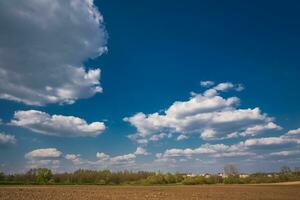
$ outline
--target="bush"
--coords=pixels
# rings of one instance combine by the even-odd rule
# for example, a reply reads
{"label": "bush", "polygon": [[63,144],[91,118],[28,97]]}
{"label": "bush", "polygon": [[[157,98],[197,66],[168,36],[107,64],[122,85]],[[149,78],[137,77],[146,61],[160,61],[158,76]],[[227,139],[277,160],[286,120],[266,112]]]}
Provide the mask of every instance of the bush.
{"label": "bush", "polygon": [[146,183],[149,184],[165,184],[167,183],[162,174],[158,174],[150,176],[146,179]]}
{"label": "bush", "polygon": [[193,177],[186,177],[182,182],[182,184],[189,185],[205,184],[206,182],[206,181],[205,177],[201,176],[197,176]]}
{"label": "bush", "polygon": [[48,183],[50,179],[51,179],[53,175],[51,171],[52,170],[50,170],[46,168],[39,168],[37,171],[36,175],[36,179],[37,183],[43,184]]}

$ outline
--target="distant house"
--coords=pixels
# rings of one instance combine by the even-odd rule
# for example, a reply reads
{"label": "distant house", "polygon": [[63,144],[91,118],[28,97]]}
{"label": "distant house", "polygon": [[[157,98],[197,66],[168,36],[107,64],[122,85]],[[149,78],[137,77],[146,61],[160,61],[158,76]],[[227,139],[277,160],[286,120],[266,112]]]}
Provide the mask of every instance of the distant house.
{"label": "distant house", "polygon": [[208,173],[204,173],[200,175],[204,177],[207,178],[208,178],[212,175]]}
{"label": "distant house", "polygon": [[206,173],[204,177],[207,178],[211,177],[211,175],[207,173],[207,175]]}
{"label": "distant house", "polygon": [[249,174],[239,174],[239,178],[245,178],[249,177]]}
{"label": "distant house", "polygon": [[228,176],[224,174],[225,173],[220,172],[216,175],[222,178],[226,178]]}
{"label": "distant house", "polygon": [[185,176],[188,177],[196,177],[198,175],[191,173],[189,173]]}

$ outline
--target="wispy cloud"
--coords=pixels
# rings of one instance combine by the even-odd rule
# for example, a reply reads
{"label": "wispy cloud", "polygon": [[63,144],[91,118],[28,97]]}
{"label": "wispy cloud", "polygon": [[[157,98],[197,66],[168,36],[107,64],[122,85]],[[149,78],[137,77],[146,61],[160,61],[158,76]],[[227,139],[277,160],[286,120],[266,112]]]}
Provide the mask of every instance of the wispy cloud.
{"label": "wispy cloud", "polygon": [[7,134],[3,133],[0,133],[0,147],[3,146],[11,145],[16,144],[17,140],[14,135]]}

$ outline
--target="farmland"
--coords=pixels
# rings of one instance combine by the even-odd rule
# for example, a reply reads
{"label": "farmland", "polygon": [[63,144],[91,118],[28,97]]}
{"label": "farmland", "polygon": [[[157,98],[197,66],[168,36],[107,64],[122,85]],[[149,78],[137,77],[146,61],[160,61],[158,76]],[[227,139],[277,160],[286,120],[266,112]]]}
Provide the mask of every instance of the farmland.
{"label": "farmland", "polygon": [[294,200],[299,199],[300,193],[300,184],[290,184],[286,185],[282,184],[278,185],[274,184],[266,185],[224,185],[181,186],[107,186],[39,186],[0,186],[0,199],[3,200],[38,200],[42,199],[47,200],[72,200],[70,199],[83,200],[95,199],[104,200],[116,200],[120,199],[125,200],[201,200],[203,199],[208,200],[241,200],[239,199],[248,200],[256,199],[271,200]]}

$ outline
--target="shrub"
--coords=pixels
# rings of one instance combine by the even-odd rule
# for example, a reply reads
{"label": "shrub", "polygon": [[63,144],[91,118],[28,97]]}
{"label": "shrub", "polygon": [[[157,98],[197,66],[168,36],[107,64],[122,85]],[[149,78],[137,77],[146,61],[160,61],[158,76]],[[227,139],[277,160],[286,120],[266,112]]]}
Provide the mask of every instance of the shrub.
{"label": "shrub", "polygon": [[51,170],[50,170],[46,168],[39,168],[37,171],[36,176],[36,180],[38,183],[42,183],[43,184],[48,183],[48,182],[52,177],[53,176]]}

